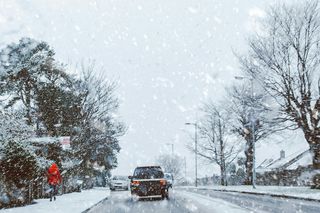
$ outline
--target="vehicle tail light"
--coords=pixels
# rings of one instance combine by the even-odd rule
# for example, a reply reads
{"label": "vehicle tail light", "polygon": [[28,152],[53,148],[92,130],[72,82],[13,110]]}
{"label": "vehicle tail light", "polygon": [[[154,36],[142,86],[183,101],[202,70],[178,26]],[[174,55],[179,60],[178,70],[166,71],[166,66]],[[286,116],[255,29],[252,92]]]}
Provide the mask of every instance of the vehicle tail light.
{"label": "vehicle tail light", "polygon": [[164,186],[165,184],[166,186],[166,180],[160,180],[160,185]]}
{"label": "vehicle tail light", "polygon": [[134,181],[133,180],[132,185],[134,185],[136,186],[140,184],[140,181]]}

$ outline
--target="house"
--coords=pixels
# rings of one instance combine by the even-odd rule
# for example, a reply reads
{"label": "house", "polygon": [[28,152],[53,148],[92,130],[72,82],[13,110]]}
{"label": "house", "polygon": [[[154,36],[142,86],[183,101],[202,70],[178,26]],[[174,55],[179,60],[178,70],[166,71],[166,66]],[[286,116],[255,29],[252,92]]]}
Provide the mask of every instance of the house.
{"label": "house", "polygon": [[269,158],[271,159],[266,159],[256,168],[257,176],[257,184],[262,185],[273,185],[292,186],[292,185],[296,186],[303,185],[307,186],[311,185],[314,173],[312,165],[312,154],[309,149],[302,151],[296,152],[288,156],[286,156],[284,151],[281,149],[279,158],[275,159]]}

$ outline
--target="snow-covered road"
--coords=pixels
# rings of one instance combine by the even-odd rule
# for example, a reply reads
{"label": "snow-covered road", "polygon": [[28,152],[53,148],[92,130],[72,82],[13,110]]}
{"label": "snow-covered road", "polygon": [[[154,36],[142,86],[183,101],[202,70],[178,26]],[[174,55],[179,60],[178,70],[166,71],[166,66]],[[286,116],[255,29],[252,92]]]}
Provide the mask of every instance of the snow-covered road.
{"label": "snow-covered road", "polygon": [[192,192],[188,192],[179,190],[175,190],[175,191],[171,193],[169,200],[131,200],[130,192],[126,191],[122,191],[112,192],[109,199],[96,206],[89,211],[91,213],[158,213],[191,213],[195,212],[208,213],[241,213],[250,212],[250,210],[219,199],[215,199],[210,197],[198,194]]}
{"label": "snow-covered road", "polygon": [[171,213],[191,213],[195,212],[208,213],[212,213],[216,212],[223,213],[252,212],[293,213],[295,212],[318,213],[320,208],[320,202],[307,201],[294,199],[279,198],[268,196],[246,194],[230,192],[220,192],[208,190],[180,189],[176,189],[172,192],[169,200],[146,200],[140,201],[132,200],[129,191],[122,191],[112,192],[108,199],[93,208],[88,212],[93,213]]}

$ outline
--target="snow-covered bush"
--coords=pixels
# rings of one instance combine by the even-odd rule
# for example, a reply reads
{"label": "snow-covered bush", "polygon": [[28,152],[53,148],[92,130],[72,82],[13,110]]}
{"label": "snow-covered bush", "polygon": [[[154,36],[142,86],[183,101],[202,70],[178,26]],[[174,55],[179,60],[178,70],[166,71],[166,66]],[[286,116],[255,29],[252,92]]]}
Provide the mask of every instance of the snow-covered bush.
{"label": "snow-covered bush", "polygon": [[7,187],[0,179],[0,209],[3,208],[9,207],[22,205],[23,204],[25,200],[22,193],[22,190],[17,188],[16,186]]}
{"label": "snow-covered bush", "polygon": [[21,114],[17,113],[11,113],[4,111],[0,113],[0,172],[2,176],[0,183],[0,202],[0,206],[16,205],[20,205],[26,202],[26,193],[24,192],[27,186],[38,170],[36,158],[33,152],[34,148],[27,143],[26,139],[32,135],[32,131],[22,118]]}
{"label": "snow-covered bush", "polygon": [[0,174],[0,209],[4,207],[10,203],[10,200],[6,192],[7,190],[6,191],[6,186],[3,180],[4,178],[2,174]]}
{"label": "snow-covered bush", "polygon": [[312,188],[315,189],[320,189],[320,183],[319,185],[320,181],[320,174],[317,174],[313,176],[313,183],[314,183],[316,184],[312,185]]}
{"label": "snow-covered bush", "polygon": [[30,181],[37,176],[38,168],[37,163],[36,156],[20,143],[15,141],[9,141],[4,148],[4,156],[0,164],[0,170],[4,177],[5,182],[10,185],[14,185],[20,188],[27,187]]}

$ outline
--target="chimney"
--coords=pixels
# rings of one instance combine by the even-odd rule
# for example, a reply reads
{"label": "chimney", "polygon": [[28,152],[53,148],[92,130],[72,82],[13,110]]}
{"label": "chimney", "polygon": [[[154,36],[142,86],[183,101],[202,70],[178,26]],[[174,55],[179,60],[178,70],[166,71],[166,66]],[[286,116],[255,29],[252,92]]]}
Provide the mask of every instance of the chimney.
{"label": "chimney", "polygon": [[282,150],[280,152],[280,159],[284,159],[285,157],[285,152],[286,151]]}

